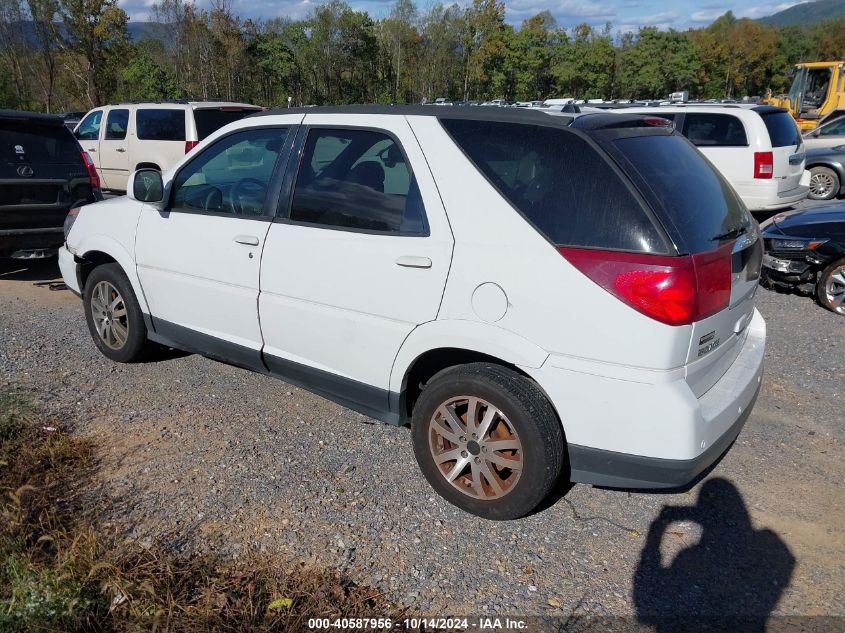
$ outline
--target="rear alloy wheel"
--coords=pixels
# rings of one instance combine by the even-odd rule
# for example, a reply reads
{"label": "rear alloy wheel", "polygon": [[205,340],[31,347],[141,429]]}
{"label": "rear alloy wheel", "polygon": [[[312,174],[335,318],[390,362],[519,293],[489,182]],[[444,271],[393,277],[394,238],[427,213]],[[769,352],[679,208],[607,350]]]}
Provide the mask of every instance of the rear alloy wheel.
{"label": "rear alloy wheel", "polygon": [[834,312],[845,315],[845,259],[840,259],[830,265],[820,274],[816,289],[817,301],[824,307]]}
{"label": "rear alloy wheel", "polygon": [[141,310],[128,278],[118,264],[104,264],[94,269],[86,280],[83,298],[83,302],[86,319],[90,333],[99,350],[107,357],[118,362],[133,362],[143,359],[152,345],[147,339],[146,328]]}
{"label": "rear alloy wheel", "polygon": [[474,363],[442,371],[428,382],[414,408],[412,431],[415,455],[422,471],[433,488],[449,502],[469,512],[488,519],[500,520],[518,518],[530,512],[548,495],[560,475],[565,451],[561,426],[548,400],[533,381],[505,367],[486,363]]}
{"label": "rear alloy wheel", "polygon": [[811,171],[809,190],[809,198],[816,200],[829,200],[833,198],[838,194],[840,187],[840,181],[835,171],[826,167],[814,167],[809,170]]}

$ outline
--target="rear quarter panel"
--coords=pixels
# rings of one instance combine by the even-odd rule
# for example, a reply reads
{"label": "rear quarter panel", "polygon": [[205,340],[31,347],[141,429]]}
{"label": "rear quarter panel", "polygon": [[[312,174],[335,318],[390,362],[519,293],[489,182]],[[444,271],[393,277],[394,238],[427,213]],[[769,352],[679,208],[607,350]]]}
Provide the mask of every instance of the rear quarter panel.
{"label": "rear quarter panel", "polygon": [[[579,272],[502,197],[453,142],[434,117],[408,117],[434,174],[455,239],[455,251],[438,319],[482,323],[518,336],[547,352],[620,365],[659,369],[681,367],[687,358],[691,326],[670,327],[651,319],[627,306]],[[499,286],[507,297],[507,310],[497,321],[479,308],[475,290],[487,282]]]}

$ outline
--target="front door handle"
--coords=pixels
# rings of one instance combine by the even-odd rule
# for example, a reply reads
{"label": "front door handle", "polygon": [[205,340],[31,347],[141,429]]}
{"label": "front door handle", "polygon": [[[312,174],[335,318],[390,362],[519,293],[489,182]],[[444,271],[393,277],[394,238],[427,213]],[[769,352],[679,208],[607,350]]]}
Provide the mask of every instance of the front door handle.
{"label": "front door handle", "polygon": [[257,246],[259,243],[259,238],[254,236],[244,235],[239,235],[233,238],[235,243],[252,246]]}
{"label": "front door handle", "polygon": [[127,150],[124,148],[116,148],[115,152],[123,153]]}
{"label": "front door handle", "polygon": [[395,260],[396,265],[403,267],[416,268],[423,268],[427,269],[432,267],[432,263],[431,258],[419,256],[401,256]]}

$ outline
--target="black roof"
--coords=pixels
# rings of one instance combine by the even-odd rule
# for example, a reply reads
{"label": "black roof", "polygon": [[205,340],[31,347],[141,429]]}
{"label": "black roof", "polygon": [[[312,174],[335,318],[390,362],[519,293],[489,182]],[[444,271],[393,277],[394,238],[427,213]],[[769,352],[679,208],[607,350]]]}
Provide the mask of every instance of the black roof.
{"label": "black roof", "polygon": [[290,114],[367,114],[410,116],[428,116],[440,119],[455,119],[517,123],[563,128],[572,126],[584,130],[597,130],[610,127],[617,128],[625,127],[627,123],[638,122],[648,116],[639,114],[605,113],[582,114],[577,116],[557,113],[550,115],[539,109],[481,106],[390,105],[350,105],[346,106],[323,106],[273,109],[250,115],[256,117]]}
{"label": "black roof", "polygon": [[64,121],[62,117],[56,115],[16,110],[0,109],[0,120],[27,121],[50,125],[64,125]]}
{"label": "black roof", "polygon": [[484,106],[453,106],[417,105],[349,105],[347,106],[323,106],[292,108],[279,108],[249,115],[255,117],[291,114],[364,114],[411,116],[429,116],[438,118],[499,121],[504,122],[527,123],[561,127],[569,126],[573,118],[568,116],[550,116],[537,109]]}

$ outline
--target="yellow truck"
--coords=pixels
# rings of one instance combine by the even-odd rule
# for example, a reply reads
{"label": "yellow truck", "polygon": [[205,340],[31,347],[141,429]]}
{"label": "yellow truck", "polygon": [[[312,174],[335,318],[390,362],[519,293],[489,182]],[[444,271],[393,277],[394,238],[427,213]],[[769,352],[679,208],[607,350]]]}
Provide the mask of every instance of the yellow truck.
{"label": "yellow truck", "polygon": [[845,63],[840,61],[798,63],[795,67],[795,75],[788,94],[775,97],[768,95],[764,103],[789,109],[802,131],[813,129],[823,122],[835,119],[845,115]]}

